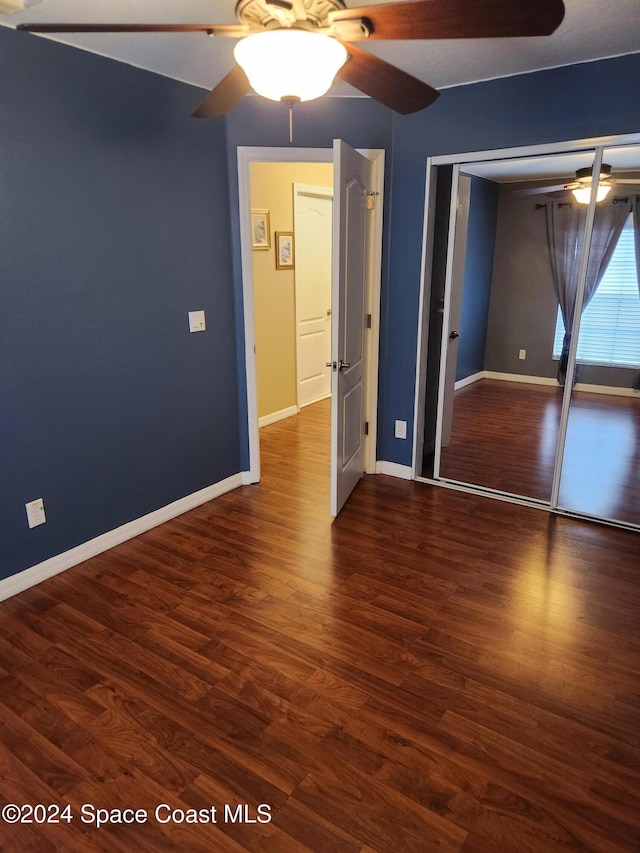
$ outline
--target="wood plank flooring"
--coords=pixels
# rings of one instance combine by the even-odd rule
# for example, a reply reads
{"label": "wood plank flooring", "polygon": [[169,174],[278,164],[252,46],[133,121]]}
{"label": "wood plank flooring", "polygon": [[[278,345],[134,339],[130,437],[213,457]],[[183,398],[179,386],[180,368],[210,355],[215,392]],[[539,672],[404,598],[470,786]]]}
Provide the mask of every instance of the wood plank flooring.
{"label": "wood plank flooring", "polygon": [[[637,534],[551,516],[544,512],[382,476],[365,477],[335,523],[328,517],[328,404],[322,403],[261,431],[263,482],[228,494],[0,604],[0,804],[70,804],[71,823],[0,825],[2,851],[264,851],[276,853],[431,853],[549,853],[553,851],[640,851],[640,541]],[[146,823],[82,823],[83,804],[108,810],[145,809]],[[260,803],[269,808],[270,823],[258,822]]]}
{"label": "wood plank flooring", "polygon": [[[549,502],[551,494],[563,388],[484,379],[456,391],[451,442],[442,450],[441,475],[447,479],[481,486]],[[565,456],[559,498],[561,507],[582,513],[640,525],[640,398],[613,396],[574,390],[568,425]]]}

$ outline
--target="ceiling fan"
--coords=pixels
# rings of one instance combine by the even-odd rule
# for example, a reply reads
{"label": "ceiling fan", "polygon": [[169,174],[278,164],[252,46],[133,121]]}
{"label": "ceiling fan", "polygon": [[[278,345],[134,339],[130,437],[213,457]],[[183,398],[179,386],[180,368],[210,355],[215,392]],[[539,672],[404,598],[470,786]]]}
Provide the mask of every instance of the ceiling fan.
{"label": "ceiling fan", "polygon": [[[586,167],[577,170],[575,174],[575,180],[571,182],[552,186],[540,187],[520,191],[516,194],[528,195],[543,194],[551,198],[571,198],[572,194],[577,202],[589,205],[593,180],[593,167]],[[600,169],[596,194],[596,201],[600,202],[606,198],[612,188],[616,187],[621,192],[640,193],[640,178],[620,172],[613,175],[611,165],[602,163]]]}
{"label": "ceiling fan", "polygon": [[[551,35],[562,22],[565,10],[563,0],[410,0],[406,2],[347,8],[342,0],[239,0],[236,6],[237,25],[197,24],[138,24],[42,23],[20,24],[17,29],[34,33],[169,33],[202,32],[215,38],[227,37],[239,40],[234,51],[237,64],[212,90],[192,114],[196,117],[220,116],[229,113],[251,89],[271,99],[285,101],[288,105],[321,96],[337,77],[398,113],[409,114],[429,106],[440,94],[434,88],[354,44],[368,40],[407,40],[501,38]],[[306,84],[307,74],[314,82]]]}

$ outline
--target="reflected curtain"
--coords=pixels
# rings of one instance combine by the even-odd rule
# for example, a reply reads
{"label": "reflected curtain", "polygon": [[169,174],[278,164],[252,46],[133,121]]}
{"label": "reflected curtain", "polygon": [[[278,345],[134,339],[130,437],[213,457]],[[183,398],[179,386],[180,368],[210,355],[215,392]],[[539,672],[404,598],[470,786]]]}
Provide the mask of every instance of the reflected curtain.
{"label": "reflected curtain", "polygon": [[[636,270],[640,296],[640,196],[635,196],[633,203],[633,215],[632,219],[633,223],[636,266]],[[637,390],[640,390],[640,370],[637,371],[632,387]]]}
{"label": "reflected curtain", "polygon": [[[564,387],[574,316],[574,309],[585,237],[585,226],[588,207],[574,202],[546,204],[547,237],[553,284],[562,316],[565,331],[558,372],[558,383]],[[627,201],[614,200],[596,207],[582,309],[584,311],[595,292],[607,268],[629,213],[630,205]],[[577,382],[577,366],[572,383]]]}

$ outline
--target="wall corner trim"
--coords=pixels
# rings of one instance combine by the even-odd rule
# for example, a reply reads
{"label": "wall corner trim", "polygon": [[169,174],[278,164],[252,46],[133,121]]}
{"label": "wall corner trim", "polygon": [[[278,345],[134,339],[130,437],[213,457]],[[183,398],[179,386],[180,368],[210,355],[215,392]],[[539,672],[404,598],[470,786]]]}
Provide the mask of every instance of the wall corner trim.
{"label": "wall corner trim", "polygon": [[7,599],[47,579],[110,549],[190,510],[245,484],[246,484],[244,471],[182,498],[148,514],[125,524],[69,550],[53,557],[0,581],[0,601]]}
{"label": "wall corner trim", "polygon": [[403,465],[396,463],[385,461],[376,461],[376,474],[382,474],[408,480],[412,480],[412,470],[410,466]]}

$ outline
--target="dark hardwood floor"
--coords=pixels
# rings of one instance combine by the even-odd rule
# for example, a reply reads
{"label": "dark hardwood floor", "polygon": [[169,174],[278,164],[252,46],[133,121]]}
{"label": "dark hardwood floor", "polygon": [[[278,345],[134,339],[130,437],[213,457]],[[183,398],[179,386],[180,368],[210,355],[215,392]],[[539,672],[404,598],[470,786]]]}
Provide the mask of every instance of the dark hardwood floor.
{"label": "dark hardwood floor", "polygon": [[[382,476],[365,477],[334,524],[328,516],[328,405],[323,403],[261,431],[263,482],[228,494],[0,604],[0,797],[5,804],[70,804],[71,823],[0,825],[2,851],[251,851],[341,853],[460,851],[475,853],[627,852],[640,850],[640,551],[638,535],[483,498]],[[83,803],[107,810],[144,809],[146,823],[93,825],[81,821]],[[270,823],[232,821],[239,803],[256,822],[260,803],[270,806]],[[173,809],[177,818],[210,817],[216,805],[216,823],[163,822]]]}
{"label": "dark hardwood floor", "polygon": [[[440,473],[445,478],[545,501],[550,501],[563,392],[562,388],[484,379],[455,392],[452,439],[442,452]],[[574,390],[567,431],[566,450],[559,495],[560,506],[573,511],[640,525],[640,398],[613,396]]]}

